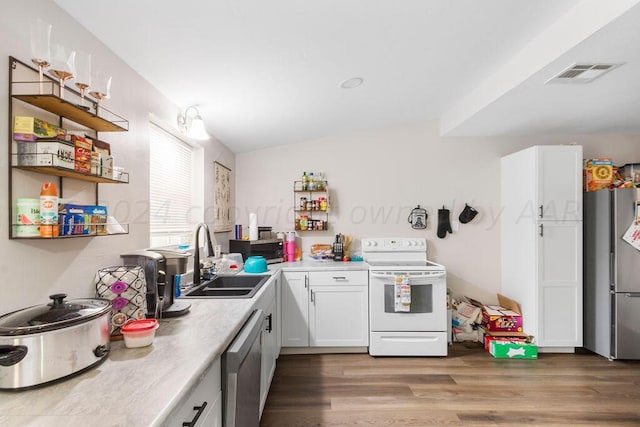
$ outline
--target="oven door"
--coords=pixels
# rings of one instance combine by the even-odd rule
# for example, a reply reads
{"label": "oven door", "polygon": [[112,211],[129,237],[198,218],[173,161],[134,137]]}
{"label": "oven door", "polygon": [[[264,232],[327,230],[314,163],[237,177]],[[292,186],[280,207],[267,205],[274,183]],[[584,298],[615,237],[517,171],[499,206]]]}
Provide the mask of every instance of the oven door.
{"label": "oven door", "polygon": [[[404,272],[378,271],[370,271],[370,323],[371,331],[415,332],[426,331],[447,331],[446,271],[408,271]],[[410,290],[410,308],[408,312],[395,311],[395,277],[408,275]]]}

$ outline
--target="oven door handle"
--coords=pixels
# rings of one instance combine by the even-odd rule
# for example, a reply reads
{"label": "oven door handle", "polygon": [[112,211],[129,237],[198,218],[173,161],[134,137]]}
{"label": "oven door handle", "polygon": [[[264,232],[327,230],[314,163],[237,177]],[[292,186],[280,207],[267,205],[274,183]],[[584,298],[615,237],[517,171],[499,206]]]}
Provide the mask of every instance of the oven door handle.
{"label": "oven door handle", "polygon": [[[446,276],[446,272],[412,272],[409,274],[409,278],[437,278]],[[398,272],[401,274],[396,274],[380,273],[370,272],[371,277],[387,278],[394,277],[404,273]]]}

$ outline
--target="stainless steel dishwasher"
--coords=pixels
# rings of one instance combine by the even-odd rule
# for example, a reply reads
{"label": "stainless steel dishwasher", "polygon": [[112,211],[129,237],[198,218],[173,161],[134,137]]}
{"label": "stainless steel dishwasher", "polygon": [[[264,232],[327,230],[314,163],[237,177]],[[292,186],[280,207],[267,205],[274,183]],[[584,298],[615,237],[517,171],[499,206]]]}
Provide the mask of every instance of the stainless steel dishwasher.
{"label": "stainless steel dishwasher", "polygon": [[256,310],[252,314],[222,357],[224,405],[223,416],[225,427],[258,427],[260,416],[261,349],[261,333],[265,319],[262,310]]}

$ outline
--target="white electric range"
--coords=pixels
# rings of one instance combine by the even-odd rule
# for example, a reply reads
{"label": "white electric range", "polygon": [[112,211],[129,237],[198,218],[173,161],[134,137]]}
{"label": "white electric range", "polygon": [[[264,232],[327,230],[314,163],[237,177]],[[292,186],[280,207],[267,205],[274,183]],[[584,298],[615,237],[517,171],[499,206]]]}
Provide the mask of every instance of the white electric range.
{"label": "white electric range", "polygon": [[[427,257],[427,243],[425,238],[368,238],[362,240],[363,259],[369,264],[369,313],[370,335],[369,353],[374,356],[446,356],[448,343],[447,334],[447,300],[446,269],[442,265],[429,261]],[[399,282],[406,286],[400,288]],[[402,304],[398,304],[401,298]]]}

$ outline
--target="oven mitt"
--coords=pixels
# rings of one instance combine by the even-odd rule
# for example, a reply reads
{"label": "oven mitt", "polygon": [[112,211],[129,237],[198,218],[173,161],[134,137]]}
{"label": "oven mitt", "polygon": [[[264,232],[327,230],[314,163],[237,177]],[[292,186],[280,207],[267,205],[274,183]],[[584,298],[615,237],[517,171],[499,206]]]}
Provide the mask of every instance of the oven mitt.
{"label": "oven mitt", "polygon": [[462,224],[466,224],[473,220],[478,213],[476,209],[472,207],[465,203],[465,207],[459,216],[459,220]]}
{"label": "oven mitt", "polygon": [[450,222],[450,210],[444,208],[444,205],[443,208],[438,210],[438,223],[437,236],[440,238],[444,238],[447,232],[452,233]]}

